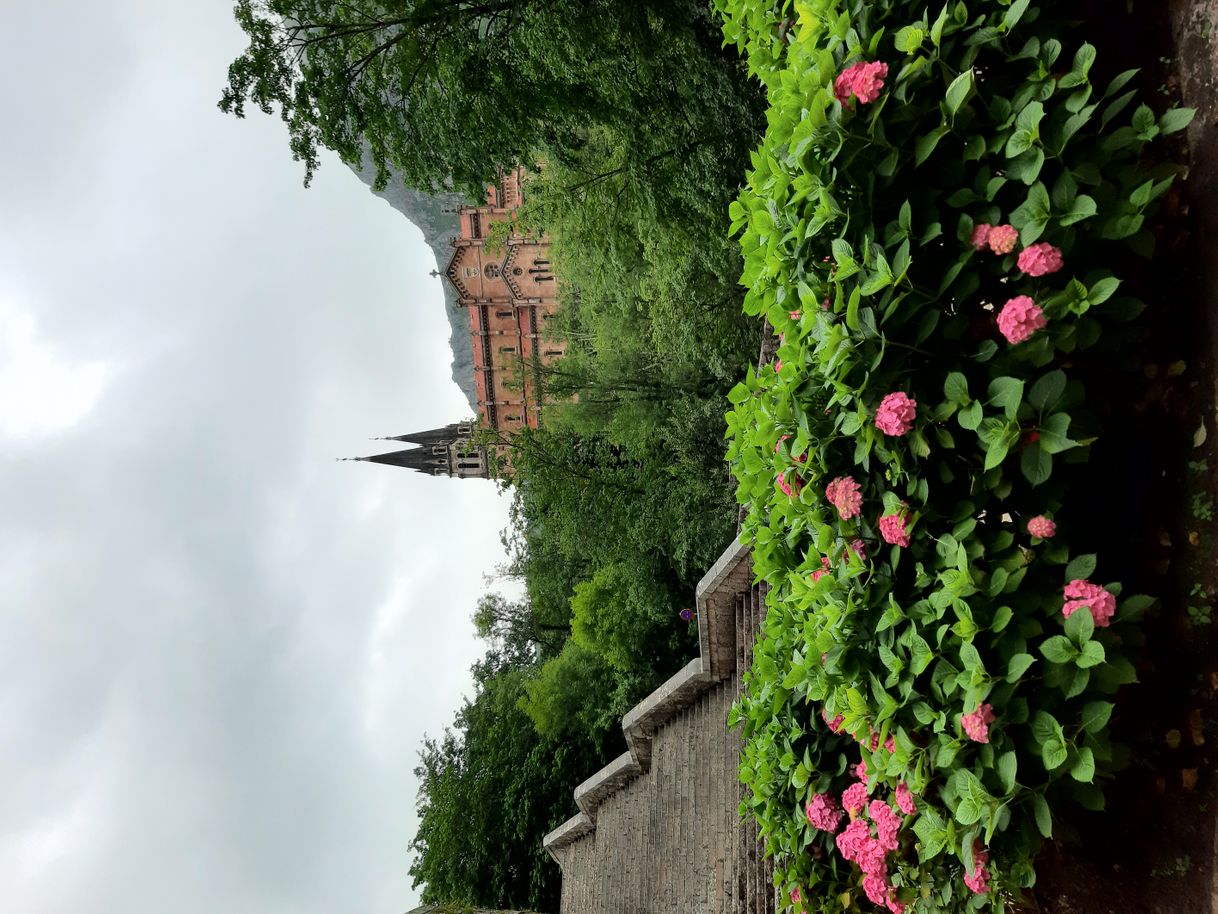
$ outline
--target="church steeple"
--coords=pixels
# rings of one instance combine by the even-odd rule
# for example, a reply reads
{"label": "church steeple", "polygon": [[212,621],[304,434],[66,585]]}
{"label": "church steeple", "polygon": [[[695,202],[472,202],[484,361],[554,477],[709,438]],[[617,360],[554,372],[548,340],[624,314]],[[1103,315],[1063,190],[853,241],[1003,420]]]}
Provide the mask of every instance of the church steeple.
{"label": "church steeple", "polygon": [[373,440],[393,440],[412,443],[425,446],[430,446],[440,443],[446,443],[461,438],[470,438],[473,433],[473,423],[469,422],[453,423],[445,427],[395,436],[385,436],[372,439]]}
{"label": "church steeple", "polygon": [[462,422],[435,429],[375,439],[408,442],[418,446],[381,454],[348,459],[401,467],[430,475],[464,478],[473,477],[490,478],[486,449],[472,441],[474,427],[472,422]]}

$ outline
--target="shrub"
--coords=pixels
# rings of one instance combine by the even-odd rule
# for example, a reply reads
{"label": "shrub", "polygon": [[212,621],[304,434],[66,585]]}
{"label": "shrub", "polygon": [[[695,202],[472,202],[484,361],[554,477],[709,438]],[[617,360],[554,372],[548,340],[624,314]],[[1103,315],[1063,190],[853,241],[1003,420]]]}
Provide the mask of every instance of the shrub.
{"label": "shrub", "polygon": [[[740,771],[784,895],[917,912],[975,910],[1034,883],[1033,856],[1065,807],[1102,808],[1100,781],[1116,767],[1107,731],[1113,693],[1136,677],[1123,643],[1150,599],[1090,583],[1120,574],[1100,558],[1070,552],[1089,519],[1071,508],[1067,483],[1078,483],[1099,434],[1076,367],[1111,344],[1110,328],[1142,310],[1107,265],[1154,246],[1146,220],[1175,170],[1147,163],[1148,144],[1187,125],[1193,112],[1133,107],[1132,70],[1093,86],[1094,47],[1062,45],[1066,28],[1028,0],[949,2],[935,15],[911,0],[718,0],[726,31],[769,91],[768,129],[731,216],[745,255],[746,313],[765,316],[782,336],[777,365],[749,375],[730,395],[729,447],[757,575],[770,583],[769,610],[737,717],[747,738]],[[855,813],[834,819],[839,804]]]}

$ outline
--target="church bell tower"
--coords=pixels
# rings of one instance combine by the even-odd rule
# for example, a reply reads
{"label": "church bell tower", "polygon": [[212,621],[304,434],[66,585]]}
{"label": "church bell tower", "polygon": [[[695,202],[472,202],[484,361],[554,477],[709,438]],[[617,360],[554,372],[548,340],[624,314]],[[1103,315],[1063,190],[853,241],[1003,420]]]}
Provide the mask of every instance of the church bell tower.
{"label": "church bell tower", "polygon": [[380,438],[375,440],[398,441],[415,445],[408,448],[376,455],[344,459],[371,462],[411,469],[428,475],[461,478],[492,478],[486,448],[473,442],[474,423],[466,421],[435,429],[403,435]]}

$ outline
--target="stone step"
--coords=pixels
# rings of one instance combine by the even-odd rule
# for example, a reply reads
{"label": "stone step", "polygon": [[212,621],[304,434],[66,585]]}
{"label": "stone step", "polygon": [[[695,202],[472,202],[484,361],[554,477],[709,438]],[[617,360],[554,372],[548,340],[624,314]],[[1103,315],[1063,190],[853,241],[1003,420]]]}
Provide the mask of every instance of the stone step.
{"label": "stone step", "polygon": [[581,784],[577,792],[579,814],[546,837],[546,847],[563,869],[560,914],[777,914],[771,867],[761,852],[755,827],[737,813],[744,793],[738,778],[741,734],[727,729],[727,715],[739,696],[741,675],[751,662],[756,631],[764,612],[764,588],[751,586],[747,554],[737,546],[726,551],[698,588],[700,655],[633,710],[622,721],[629,751]]}

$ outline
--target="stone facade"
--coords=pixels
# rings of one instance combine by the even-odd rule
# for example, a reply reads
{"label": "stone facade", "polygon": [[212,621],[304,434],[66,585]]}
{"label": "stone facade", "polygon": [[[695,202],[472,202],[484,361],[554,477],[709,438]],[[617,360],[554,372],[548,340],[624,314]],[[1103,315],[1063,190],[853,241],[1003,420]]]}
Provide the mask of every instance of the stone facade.
{"label": "stone facade", "polygon": [[539,371],[565,353],[566,345],[546,332],[557,306],[557,281],[552,273],[547,239],[508,233],[499,250],[487,250],[487,239],[495,226],[510,222],[513,213],[525,200],[524,168],[515,168],[488,186],[483,205],[458,207],[459,234],[452,239],[453,253],[443,274],[457,295],[457,305],[467,312],[475,378],[476,424],[496,442],[489,447],[473,444],[473,423],[460,423],[430,431],[384,439],[411,442],[420,447],[354,459],[409,468],[433,475],[490,478],[509,471],[510,438],[521,429],[540,425],[544,398]]}
{"label": "stone facade", "polygon": [[740,691],[739,674],[751,665],[753,640],[764,612],[764,585],[753,586],[748,552],[738,544],[728,549],[699,585],[697,592],[700,655],[627,714],[622,723],[629,750],[575,789],[576,815],[545,837],[545,846],[563,870],[560,914],[775,914],[778,907],[772,882],[772,866],[762,853],[754,823],[738,816],[744,790],[737,777],[741,745],[740,734],[727,729],[727,716]]}
{"label": "stone facade", "polygon": [[548,240],[509,233],[500,249],[487,251],[486,240],[496,225],[509,221],[514,210],[524,202],[524,169],[516,168],[488,187],[484,205],[459,207],[460,235],[453,239],[454,252],[444,274],[458,293],[458,306],[467,309],[474,362],[478,423],[508,440],[521,427],[538,427],[544,401],[534,366],[548,364],[563,354],[566,344],[547,337],[547,326],[557,307],[557,285],[549,258]]}
{"label": "stone facade", "polygon": [[[543,395],[538,371],[567,351],[565,343],[551,338],[546,329],[558,306],[558,285],[549,261],[549,241],[509,232],[500,251],[487,251],[486,240],[497,224],[507,223],[525,198],[525,168],[514,168],[486,187],[486,201],[480,206],[457,206],[460,233],[452,241],[453,253],[443,274],[457,294],[457,305],[468,313],[470,344],[474,354],[475,421],[379,440],[412,442],[417,447],[353,459],[407,468],[431,475],[487,479],[509,470],[509,443],[516,431],[541,425]],[[489,448],[473,443],[475,423],[498,443]]]}

